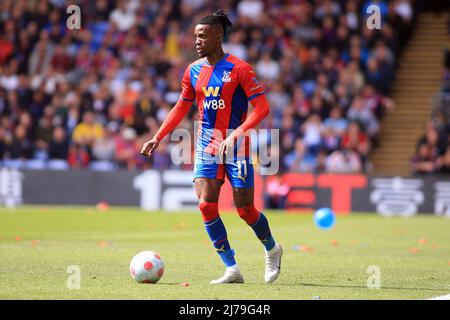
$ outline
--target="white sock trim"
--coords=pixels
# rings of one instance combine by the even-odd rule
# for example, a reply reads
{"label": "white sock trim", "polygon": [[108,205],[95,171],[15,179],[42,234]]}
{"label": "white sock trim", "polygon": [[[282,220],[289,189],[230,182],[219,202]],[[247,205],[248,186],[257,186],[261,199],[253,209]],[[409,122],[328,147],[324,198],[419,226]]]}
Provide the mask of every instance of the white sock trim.
{"label": "white sock trim", "polygon": [[238,264],[236,263],[235,265],[228,267],[226,267],[226,271],[240,271]]}
{"label": "white sock trim", "polygon": [[278,243],[275,243],[274,247],[268,251],[265,252],[270,255],[277,251],[278,251],[279,247]]}

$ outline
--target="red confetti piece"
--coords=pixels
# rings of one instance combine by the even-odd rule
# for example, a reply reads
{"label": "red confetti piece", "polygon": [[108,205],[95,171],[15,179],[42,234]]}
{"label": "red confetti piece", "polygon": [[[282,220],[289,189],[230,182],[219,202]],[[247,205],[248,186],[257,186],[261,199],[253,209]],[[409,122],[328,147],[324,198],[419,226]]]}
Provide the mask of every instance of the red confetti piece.
{"label": "red confetti piece", "polygon": [[96,207],[97,209],[101,211],[105,211],[109,209],[109,204],[105,201],[101,201],[103,202],[99,202]]}
{"label": "red confetti piece", "polygon": [[427,244],[427,242],[428,242],[426,238],[423,238],[419,240],[419,243],[423,245]]}
{"label": "red confetti piece", "polygon": [[105,247],[107,245],[106,241],[102,240],[101,241],[97,241],[99,242],[97,243],[99,247]]}
{"label": "red confetti piece", "polygon": [[413,253],[417,253],[421,250],[420,249],[413,247],[411,249],[410,247],[410,252]]}

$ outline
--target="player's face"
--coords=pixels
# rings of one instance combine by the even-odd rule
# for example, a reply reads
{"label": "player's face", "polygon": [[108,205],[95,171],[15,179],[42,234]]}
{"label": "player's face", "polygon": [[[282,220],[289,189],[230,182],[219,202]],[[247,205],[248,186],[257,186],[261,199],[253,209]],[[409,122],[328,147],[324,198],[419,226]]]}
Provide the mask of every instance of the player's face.
{"label": "player's face", "polygon": [[196,49],[200,57],[210,56],[217,48],[220,43],[221,34],[218,30],[217,26],[213,25],[197,24],[194,31]]}

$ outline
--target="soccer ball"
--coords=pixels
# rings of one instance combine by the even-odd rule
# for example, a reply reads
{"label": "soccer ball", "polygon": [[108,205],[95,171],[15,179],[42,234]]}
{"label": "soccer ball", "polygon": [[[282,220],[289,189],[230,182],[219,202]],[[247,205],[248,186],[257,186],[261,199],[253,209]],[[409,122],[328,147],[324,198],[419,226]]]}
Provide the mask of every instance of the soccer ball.
{"label": "soccer ball", "polygon": [[136,282],[141,283],[155,283],[159,281],[162,276],[164,272],[164,263],[158,254],[152,251],[142,251],[133,257],[130,264],[130,273],[132,277]]}
{"label": "soccer ball", "polygon": [[314,221],[317,227],[318,227],[322,229],[329,229],[333,227],[335,223],[335,215],[333,211],[329,208],[319,208],[314,214]]}

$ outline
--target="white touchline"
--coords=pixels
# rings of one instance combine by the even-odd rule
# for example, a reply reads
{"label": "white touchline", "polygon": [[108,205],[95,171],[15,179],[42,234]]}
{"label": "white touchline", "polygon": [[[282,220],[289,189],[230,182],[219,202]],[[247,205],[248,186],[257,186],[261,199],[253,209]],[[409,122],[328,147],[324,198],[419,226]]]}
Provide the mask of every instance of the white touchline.
{"label": "white touchline", "polygon": [[428,299],[429,300],[450,300],[450,294],[442,296],[440,296]]}

